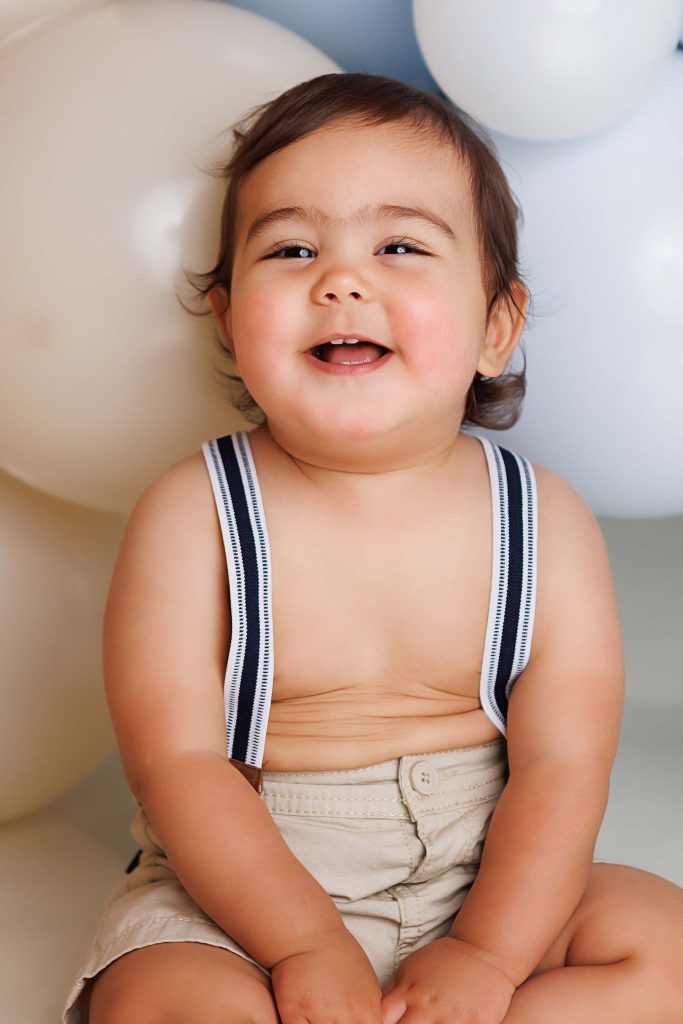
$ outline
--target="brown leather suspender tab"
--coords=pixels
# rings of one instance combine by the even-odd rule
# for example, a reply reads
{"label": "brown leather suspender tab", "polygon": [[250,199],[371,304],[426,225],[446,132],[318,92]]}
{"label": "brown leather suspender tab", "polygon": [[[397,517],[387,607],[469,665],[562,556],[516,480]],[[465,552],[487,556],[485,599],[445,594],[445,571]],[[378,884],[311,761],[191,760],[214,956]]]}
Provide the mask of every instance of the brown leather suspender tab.
{"label": "brown leather suspender tab", "polygon": [[230,762],[247,780],[254,789],[260,794],[262,791],[262,780],[263,772],[262,768],[244,763],[234,758],[230,758]]}

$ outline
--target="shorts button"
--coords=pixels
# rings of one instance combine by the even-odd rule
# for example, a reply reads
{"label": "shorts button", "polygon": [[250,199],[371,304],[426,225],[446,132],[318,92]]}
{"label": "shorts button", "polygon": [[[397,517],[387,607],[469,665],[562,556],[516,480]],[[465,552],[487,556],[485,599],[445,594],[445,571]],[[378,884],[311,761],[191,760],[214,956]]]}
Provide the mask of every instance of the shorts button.
{"label": "shorts button", "polygon": [[430,794],[435,791],[437,782],[437,774],[432,765],[425,761],[419,761],[412,766],[410,773],[410,777],[412,784],[417,792],[424,794]]}

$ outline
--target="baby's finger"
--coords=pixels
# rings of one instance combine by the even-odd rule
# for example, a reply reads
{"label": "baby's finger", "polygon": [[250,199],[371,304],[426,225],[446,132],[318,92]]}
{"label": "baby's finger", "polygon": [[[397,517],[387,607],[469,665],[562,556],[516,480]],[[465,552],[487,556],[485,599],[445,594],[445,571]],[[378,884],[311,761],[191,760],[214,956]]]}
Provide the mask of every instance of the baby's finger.
{"label": "baby's finger", "polygon": [[[414,1006],[406,1007],[405,1012],[401,1019],[401,1024],[431,1024],[432,1018],[424,1006]],[[461,1018],[452,1016],[449,1018],[455,1024],[460,1020],[471,1019],[466,1017]],[[443,1015],[439,1014],[439,1019],[444,1019]]]}
{"label": "baby's finger", "polygon": [[383,1024],[397,1024],[403,1017],[407,1008],[406,998],[398,991],[392,991],[382,998],[381,1005],[382,1020]]}

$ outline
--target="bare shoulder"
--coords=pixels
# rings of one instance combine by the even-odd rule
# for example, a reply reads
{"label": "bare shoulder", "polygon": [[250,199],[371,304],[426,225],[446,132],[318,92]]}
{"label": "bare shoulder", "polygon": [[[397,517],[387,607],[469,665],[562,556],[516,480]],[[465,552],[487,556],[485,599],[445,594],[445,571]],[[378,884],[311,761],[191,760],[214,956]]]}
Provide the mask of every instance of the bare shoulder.
{"label": "bare shoulder", "polygon": [[111,580],[104,617],[103,662],[107,697],[127,778],[134,791],[148,766],[174,751],[189,749],[224,750],[222,687],[226,647],[230,626],[225,560],[217,515],[204,459],[201,450],[164,470],[142,493],[129,516]]}
{"label": "bare shoulder", "polygon": [[565,623],[564,630],[569,630],[573,616],[571,609],[579,604],[606,624],[608,619],[612,631],[616,623],[616,605],[611,570],[605,542],[598,520],[587,502],[573,485],[559,474],[541,465],[533,464],[537,487],[538,521],[537,532],[537,606],[534,646],[538,652]]}
{"label": "bare shoulder", "polygon": [[164,572],[168,581],[184,579],[189,583],[193,580],[206,582],[207,576],[224,567],[220,530],[208,474],[202,453],[199,451],[167,468],[145,488],[133,508],[127,522],[111,586],[124,582],[131,573],[139,582],[149,574]]}
{"label": "bare shoulder", "polygon": [[533,464],[534,474],[536,479],[538,512],[538,536],[539,558],[543,558],[546,573],[557,569],[561,560],[566,560],[576,555],[594,557],[599,551],[605,554],[603,535],[596,517],[589,505],[576,488],[560,475],[544,466]]}
{"label": "bare shoulder", "polygon": [[157,504],[170,510],[177,508],[186,513],[201,512],[202,508],[211,510],[211,494],[205,461],[201,449],[169,466],[144,489],[133,510],[154,508]]}
{"label": "bare shoulder", "polygon": [[540,513],[550,512],[549,520],[545,525],[549,527],[554,516],[566,516],[577,522],[581,521],[587,527],[590,521],[599,529],[594,513],[586,501],[575,487],[565,478],[556,472],[538,463],[532,463],[536,481]]}
{"label": "bare shoulder", "polygon": [[208,473],[202,452],[198,451],[170,466],[148,485],[137,501],[129,518],[124,536],[124,545],[134,545],[143,564],[164,549],[166,557],[201,559],[203,571],[221,561],[220,530]]}

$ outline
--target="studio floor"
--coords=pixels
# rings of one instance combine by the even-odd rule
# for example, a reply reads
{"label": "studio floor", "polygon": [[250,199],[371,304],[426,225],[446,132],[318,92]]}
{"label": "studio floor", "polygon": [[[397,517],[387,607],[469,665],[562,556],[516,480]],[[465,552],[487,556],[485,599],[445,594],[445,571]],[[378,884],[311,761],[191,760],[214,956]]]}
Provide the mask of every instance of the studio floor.
{"label": "studio floor", "polygon": [[[0,1018],[10,1024],[60,1024],[63,1001],[83,951],[93,931],[102,904],[137,848],[127,829],[134,805],[116,752],[59,802],[38,814],[0,829]],[[637,866],[683,885],[683,816],[681,794],[683,708],[673,703],[652,704],[631,702],[626,705],[620,746],[613,772],[609,803],[596,845],[595,858]]]}

